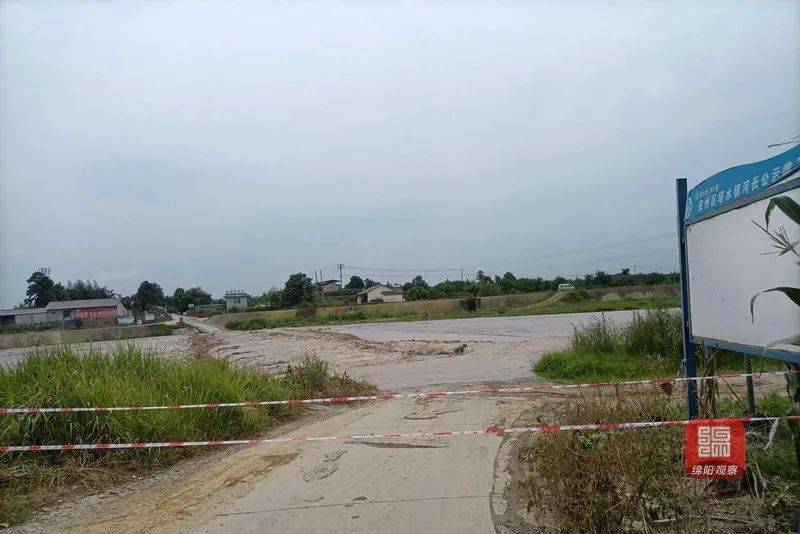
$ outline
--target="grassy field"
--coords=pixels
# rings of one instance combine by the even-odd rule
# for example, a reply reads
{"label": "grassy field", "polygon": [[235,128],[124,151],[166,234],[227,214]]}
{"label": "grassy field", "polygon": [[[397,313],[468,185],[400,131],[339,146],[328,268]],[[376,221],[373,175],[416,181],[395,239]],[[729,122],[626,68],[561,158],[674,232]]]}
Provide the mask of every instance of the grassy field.
{"label": "grassy field", "polygon": [[[615,325],[612,321],[604,317],[584,325],[576,325],[570,348],[546,353],[534,365],[533,370],[537,375],[551,380],[584,381],[627,380],[676,375],[682,359],[682,347],[679,312],[666,308],[653,308],[634,315],[632,321],[624,326]],[[723,351],[715,351],[717,371],[728,371],[743,372],[743,359],[741,355]],[[783,368],[781,362],[765,359],[756,359],[753,364],[756,370],[774,370]],[[700,348],[698,358],[704,357]]]}
{"label": "grassy field", "polygon": [[0,325],[0,335],[7,334],[11,334],[57,330],[61,327],[61,323],[52,322],[48,323],[31,325]]}
{"label": "grassy field", "polygon": [[[40,352],[9,368],[0,368],[0,406],[118,406],[270,400],[318,396],[363,394],[374,390],[371,385],[331,374],[322,360],[309,359],[280,379],[256,371],[231,367],[226,361],[207,357],[175,360],[131,346],[120,346],[106,355],[94,350],[80,353],[61,347]],[[8,415],[0,416],[0,444],[30,444],[232,439],[255,436],[298,415],[302,408],[287,406],[257,408],[195,409],[135,412]],[[20,522],[37,505],[55,500],[72,487],[102,488],[141,470],[166,465],[198,451],[185,449],[155,449],[151,450],[86,451],[8,454],[0,456],[0,524]]]}
{"label": "grassy field", "polygon": [[630,310],[660,307],[672,307],[680,305],[678,299],[664,298],[640,299],[623,299],[607,301],[595,300],[586,298],[573,302],[566,301],[549,305],[545,304],[514,308],[483,308],[473,311],[456,311],[433,313],[422,313],[411,311],[396,313],[377,313],[361,310],[339,315],[320,317],[272,319],[256,318],[246,321],[232,321],[225,324],[226,328],[234,330],[253,330],[286,327],[309,326],[321,326],[337,324],[349,324],[379,322],[413,321],[481,317],[524,316],[552,314]]}

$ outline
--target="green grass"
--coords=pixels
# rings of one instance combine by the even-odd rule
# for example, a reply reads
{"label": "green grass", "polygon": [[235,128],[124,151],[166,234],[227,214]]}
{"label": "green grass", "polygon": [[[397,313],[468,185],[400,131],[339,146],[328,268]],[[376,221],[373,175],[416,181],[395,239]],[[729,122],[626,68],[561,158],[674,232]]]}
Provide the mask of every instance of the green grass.
{"label": "green grass", "polygon": [[525,316],[552,314],[596,312],[643,309],[650,308],[679,306],[678,300],[669,298],[654,298],[652,299],[624,299],[609,301],[589,300],[544,306],[538,305],[514,308],[481,308],[475,311],[456,311],[426,312],[407,311],[392,313],[379,313],[362,310],[324,317],[316,316],[305,318],[255,318],[248,321],[229,321],[225,327],[234,330],[254,330],[266,328],[296,327],[303,326],[324,326],[334,324],[350,324],[380,322],[395,322],[482,317]]}
{"label": "green grass", "polygon": [[61,327],[61,323],[57,322],[29,325],[0,325],[0,335],[5,334],[10,334],[42,331],[57,330]]}
{"label": "green grass", "polygon": [[167,335],[171,335],[174,331],[179,329],[184,328],[184,325],[178,324],[152,323],[153,334],[152,335],[156,336]]}
{"label": "green grass", "polygon": [[[42,351],[9,368],[0,368],[0,406],[127,406],[285,399],[317,396],[361,394],[374,390],[368,384],[333,375],[322,360],[309,359],[281,379],[252,370],[231,367],[226,361],[207,357],[181,360],[170,359],[132,346],[120,346],[106,355],[93,349],[81,354],[63,346]],[[30,444],[233,439],[256,435],[299,414],[301,408],[286,406],[271,406],[262,408],[193,409],[135,412],[9,415],[0,416],[0,444]],[[17,522],[25,518],[31,502],[47,501],[66,485],[101,486],[112,481],[117,473],[167,464],[196,451],[176,449],[130,451],[75,451],[67,453],[26,453],[0,455],[0,524]]]}
{"label": "green grass", "polygon": [[534,367],[535,373],[545,379],[583,382],[588,381],[632,380],[669,375],[674,372],[673,366],[663,359],[647,360],[639,356],[632,355],[622,350],[598,353],[585,349],[571,349],[573,350],[555,351],[543,355]]}
{"label": "green grass", "polygon": [[[624,326],[618,326],[604,316],[574,328],[570,348],[545,353],[534,366],[533,371],[540,376],[551,380],[584,381],[629,380],[675,375],[682,359],[682,343],[679,312],[666,308],[654,308],[635,313],[631,321]],[[743,372],[743,355],[724,351],[715,351],[716,369],[721,372]],[[758,359],[753,362],[755,370],[773,370],[782,368],[781,363],[773,360]],[[701,348],[698,356],[703,357]]]}

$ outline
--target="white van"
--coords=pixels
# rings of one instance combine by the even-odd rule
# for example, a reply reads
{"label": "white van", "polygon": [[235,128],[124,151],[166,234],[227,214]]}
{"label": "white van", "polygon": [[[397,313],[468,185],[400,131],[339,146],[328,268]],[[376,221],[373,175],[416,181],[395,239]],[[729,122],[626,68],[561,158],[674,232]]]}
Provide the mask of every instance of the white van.
{"label": "white van", "polygon": [[559,292],[566,291],[571,291],[575,289],[575,287],[571,284],[565,283],[561,283],[563,284],[559,284],[558,289]]}

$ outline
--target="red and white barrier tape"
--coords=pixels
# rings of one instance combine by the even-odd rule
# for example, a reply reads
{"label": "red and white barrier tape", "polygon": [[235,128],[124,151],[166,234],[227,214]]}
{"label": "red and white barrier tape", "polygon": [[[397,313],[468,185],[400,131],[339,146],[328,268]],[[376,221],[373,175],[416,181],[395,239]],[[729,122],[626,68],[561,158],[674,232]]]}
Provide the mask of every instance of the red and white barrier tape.
{"label": "red and white barrier tape", "polygon": [[477,389],[412,393],[386,393],[362,396],[349,396],[303,399],[210,403],[188,404],[175,404],[152,406],[104,407],[22,407],[0,408],[0,415],[5,414],[69,413],[84,412],[138,412],[156,410],[176,410],[180,409],[254,407],[278,405],[329,404],[407,398],[430,398],[467,395],[541,392],[549,390],[621,386],[677,383],[707,379],[761,377],[794,374],[798,371],[774,371],[761,373],[718,375],[708,377],[651,379],[619,382],[601,382],[570,384],[527,386],[496,388],[489,387]]}
{"label": "red and white barrier tape", "polygon": [[[208,446],[215,447],[229,445],[245,445],[314,442],[335,441],[361,441],[379,439],[420,438],[438,438],[450,436],[483,435],[494,435],[501,436],[507,433],[535,433],[596,430],[616,430],[663,427],[688,425],[689,420],[671,420],[666,421],[610,423],[571,425],[549,425],[526,427],[491,427],[480,430],[461,430],[429,432],[357,435],[327,436],[318,437],[296,436],[280,438],[265,438],[234,440],[152,442],[118,443],[61,444],[49,445],[26,445],[0,446],[0,453],[51,451],[89,450],[165,448]],[[793,420],[800,420],[800,416],[785,416],[783,417],[766,417],[732,418],[744,422],[776,421],[780,419]]]}

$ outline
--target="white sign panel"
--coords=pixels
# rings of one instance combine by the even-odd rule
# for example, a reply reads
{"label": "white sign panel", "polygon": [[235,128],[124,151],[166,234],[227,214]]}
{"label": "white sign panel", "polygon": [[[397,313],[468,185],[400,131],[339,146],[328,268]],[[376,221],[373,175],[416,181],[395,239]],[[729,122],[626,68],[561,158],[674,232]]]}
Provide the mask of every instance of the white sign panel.
{"label": "white sign panel", "polygon": [[[691,323],[693,336],[764,348],[781,339],[800,334],[800,307],[780,291],[767,292],[758,296],[754,304],[754,312],[751,317],[750,303],[754,295],[775,287],[800,287],[800,257],[790,252],[779,256],[770,236],[754,223],[765,226],[765,213],[770,199],[767,198],[689,225],[686,230],[687,243]],[[782,228],[791,242],[800,241],[800,227],[776,207],[771,213],[769,230],[774,234]],[[800,203],[800,189],[796,188],[773,195],[789,197]],[[782,343],[772,348],[799,353],[800,345]]]}

